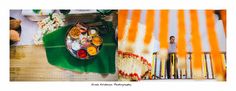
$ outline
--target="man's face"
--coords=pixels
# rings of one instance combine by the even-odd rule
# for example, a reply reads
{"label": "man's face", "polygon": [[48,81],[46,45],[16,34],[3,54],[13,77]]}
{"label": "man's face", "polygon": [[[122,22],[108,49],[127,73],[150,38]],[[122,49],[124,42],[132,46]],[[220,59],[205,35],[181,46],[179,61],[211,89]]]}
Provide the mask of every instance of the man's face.
{"label": "man's face", "polygon": [[170,38],[170,43],[174,43],[175,42],[175,38],[173,37]]}

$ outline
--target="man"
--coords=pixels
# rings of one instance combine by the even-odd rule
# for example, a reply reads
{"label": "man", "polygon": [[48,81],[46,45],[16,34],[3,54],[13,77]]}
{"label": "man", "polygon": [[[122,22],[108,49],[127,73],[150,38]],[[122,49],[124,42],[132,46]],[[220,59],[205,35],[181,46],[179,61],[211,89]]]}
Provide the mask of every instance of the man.
{"label": "man", "polygon": [[[167,74],[167,78],[170,79],[171,77],[171,75],[175,77],[173,78],[178,78],[178,70],[176,69],[177,61],[176,52],[176,48],[175,37],[174,36],[170,36],[170,37],[169,41],[170,40],[169,44],[168,53],[168,57],[166,63]],[[172,65],[174,66],[174,69],[171,69]],[[172,70],[174,70],[174,74],[171,73]]]}

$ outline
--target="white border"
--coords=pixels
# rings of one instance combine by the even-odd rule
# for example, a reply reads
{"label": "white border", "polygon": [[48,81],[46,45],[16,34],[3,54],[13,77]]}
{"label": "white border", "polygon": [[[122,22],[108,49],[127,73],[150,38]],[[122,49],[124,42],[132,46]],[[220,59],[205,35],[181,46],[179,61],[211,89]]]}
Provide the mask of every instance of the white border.
{"label": "white border", "polygon": [[[117,91],[124,90],[131,91],[135,90],[139,91],[146,90],[157,90],[174,91],[178,90],[185,91],[229,91],[235,89],[235,79],[236,77],[235,72],[235,67],[236,61],[234,58],[236,54],[235,46],[236,36],[235,19],[236,15],[234,7],[236,3],[235,0],[152,0],[154,1],[148,0],[93,0],[95,1],[87,0],[1,0],[0,7],[0,18],[1,16],[0,25],[0,31],[1,29],[0,38],[0,83],[0,87],[2,91],[47,91],[79,91],[84,90],[82,91],[95,90],[106,90]],[[160,80],[156,81],[144,81],[132,83],[133,87],[115,87],[117,86],[110,87],[98,86],[100,87],[89,86],[93,83],[104,83],[102,82],[9,82],[9,44],[8,46],[9,40],[9,32],[7,31],[9,26],[9,9],[33,9],[31,8],[54,9],[118,9],[116,8],[123,9],[227,9],[227,44],[227,60],[228,64],[227,73],[227,82],[205,81],[171,81],[167,80],[167,81]],[[106,83],[115,83],[113,82],[103,82]]]}

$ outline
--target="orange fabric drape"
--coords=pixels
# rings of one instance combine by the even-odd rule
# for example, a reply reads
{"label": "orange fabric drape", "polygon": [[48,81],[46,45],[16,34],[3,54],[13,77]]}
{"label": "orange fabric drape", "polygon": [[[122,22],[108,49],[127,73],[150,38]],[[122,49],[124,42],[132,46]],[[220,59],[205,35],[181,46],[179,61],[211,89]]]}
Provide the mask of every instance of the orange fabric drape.
{"label": "orange fabric drape", "polygon": [[186,45],[185,34],[186,36],[185,21],[184,10],[179,10],[178,13],[178,43],[177,44],[178,48],[177,49],[179,57],[184,57],[185,59],[186,53]]}
{"label": "orange fabric drape", "polygon": [[227,26],[226,19],[226,10],[221,10],[220,13],[221,18],[223,22],[225,35],[228,33],[225,31],[227,31],[226,26]]}
{"label": "orange fabric drape", "polygon": [[165,51],[167,51],[168,45],[168,25],[169,15],[169,11],[167,10],[160,10],[160,18],[159,16],[160,22],[160,28],[159,32],[160,30],[159,35],[160,47],[161,51],[160,52],[161,68],[161,78],[164,78],[165,76],[165,64],[166,58]]}
{"label": "orange fabric drape", "polygon": [[141,11],[139,10],[134,10],[132,11],[131,22],[130,27],[128,31],[128,42],[133,43],[135,42],[137,36],[138,28],[138,24],[140,20],[141,15]]}
{"label": "orange fabric drape", "polygon": [[225,74],[224,63],[222,60],[222,56],[220,54],[220,49],[218,43],[217,36],[215,30],[214,12],[211,10],[206,10],[205,12],[206,16],[206,20],[207,28],[208,38],[211,50],[212,59],[213,71],[216,76],[218,80],[225,80],[225,76],[224,78]]}
{"label": "orange fabric drape", "polygon": [[155,11],[153,10],[147,10],[146,17],[146,30],[144,40],[144,44],[147,45],[149,44],[152,38],[153,33],[154,29],[154,23],[155,15]]}
{"label": "orange fabric drape", "polygon": [[159,17],[160,21],[160,30],[159,34],[160,48],[163,49],[161,48],[166,49],[168,48],[168,24],[169,16],[168,18],[169,14],[168,16],[169,12],[168,10],[160,10],[160,19]]}
{"label": "orange fabric drape", "polygon": [[126,21],[128,16],[128,10],[119,10],[118,13],[118,41],[121,41],[123,39],[125,32]]}
{"label": "orange fabric drape", "polygon": [[193,70],[192,68],[193,72],[193,78],[201,78],[202,74],[202,66],[201,55],[202,57],[201,52],[202,49],[201,44],[201,39],[199,31],[199,25],[198,16],[198,12],[195,10],[190,10],[190,14],[191,26],[191,42],[193,51],[192,58],[192,64]]}

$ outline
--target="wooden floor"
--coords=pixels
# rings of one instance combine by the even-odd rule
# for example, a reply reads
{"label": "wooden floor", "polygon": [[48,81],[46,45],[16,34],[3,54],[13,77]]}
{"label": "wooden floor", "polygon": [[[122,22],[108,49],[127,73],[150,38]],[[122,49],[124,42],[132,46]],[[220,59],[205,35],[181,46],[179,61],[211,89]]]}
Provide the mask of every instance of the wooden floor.
{"label": "wooden floor", "polygon": [[11,46],[10,49],[10,81],[114,81],[118,79],[117,75],[115,74],[106,74],[88,73],[81,73],[64,70],[49,64],[47,61],[46,54],[44,47],[41,45],[39,46]]}

